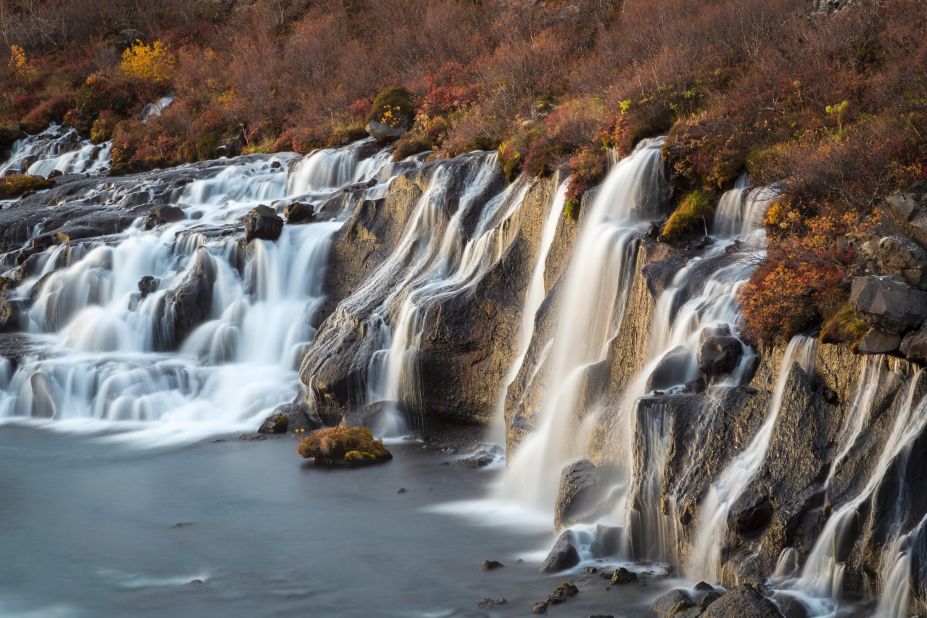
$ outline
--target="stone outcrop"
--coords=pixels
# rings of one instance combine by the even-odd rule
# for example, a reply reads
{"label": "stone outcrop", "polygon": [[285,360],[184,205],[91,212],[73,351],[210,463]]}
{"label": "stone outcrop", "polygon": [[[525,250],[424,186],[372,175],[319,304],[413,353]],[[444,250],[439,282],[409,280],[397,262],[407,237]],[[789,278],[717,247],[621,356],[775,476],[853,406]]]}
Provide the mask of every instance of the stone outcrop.
{"label": "stone outcrop", "polygon": [[206,249],[200,248],[192,259],[193,263],[181,283],[160,298],[156,312],[155,345],[157,349],[165,350],[174,349],[200,324],[210,317],[212,309],[212,297],[216,274],[216,265]]}
{"label": "stone outcrop", "polygon": [[284,223],[272,208],[264,205],[260,205],[249,211],[245,216],[244,220],[245,238],[246,242],[256,239],[271,241],[277,240],[282,232]]}
{"label": "stone outcrop", "polygon": [[881,276],[854,277],[850,299],[856,309],[868,323],[886,333],[900,334],[921,324],[927,316],[927,292],[914,289],[897,277]]}
{"label": "stone outcrop", "polygon": [[605,499],[615,483],[615,470],[609,466],[596,466],[587,459],[582,459],[565,467],[562,472],[554,510],[554,526],[558,529],[576,522],[586,520],[602,514],[610,505]]}

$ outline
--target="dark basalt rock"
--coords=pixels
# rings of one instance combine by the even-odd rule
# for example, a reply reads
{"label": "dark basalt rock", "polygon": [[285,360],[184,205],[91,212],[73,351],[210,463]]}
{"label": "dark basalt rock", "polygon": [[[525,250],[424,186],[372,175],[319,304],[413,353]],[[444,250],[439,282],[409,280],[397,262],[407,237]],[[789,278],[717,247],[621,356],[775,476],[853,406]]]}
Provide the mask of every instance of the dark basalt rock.
{"label": "dark basalt rock", "polygon": [[212,257],[205,248],[199,248],[196,253],[193,265],[182,282],[159,299],[157,310],[157,326],[155,336],[155,347],[160,350],[173,349],[183,341],[195,328],[209,317],[212,307],[212,296],[216,273],[216,267]]}
{"label": "dark basalt rock", "polygon": [[507,604],[507,600],[504,598],[493,599],[491,598],[482,598],[477,604],[478,608],[486,609],[503,605]]}
{"label": "dark basalt rock", "polygon": [[495,560],[487,560],[480,564],[479,569],[484,572],[493,570],[504,567],[502,563]]}
{"label": "dark basalt rock", "polygon": [[910,286],[923,290],[927,290],[927,251],[911,240],[899,235],[894,235],[872,240],[863,244],[860,251],[864,257],[867,269],[875,275],[892,276],[902,279]]}
{"label": "dark basalt rock", "polygon": [[623,585],[637,582],[639,578],[638,578],[637,574],[623,567],[620,567],[613,572],[610,580],[613,585]]}
{"label": "dark basalt rock", "polygon": [[310,432],[323,427],[323,423],[303,399],[298,398],[294,402],[280,405],[275,408],[273,412],[262,424],[259,433]]}
{"label": "dark basalt rock", "polygon": [[872,329],[860,340],[857,351],[861,354],[888,354],[897,351],[902,341],[902,337],[897,334],[882,332],[876,329]]}
{"label": "dark basalt rock", "polygon": [[867,322],[885,333],[900,334],[921,324],[927,316],[927,292],[913,289],[899,278],[883,276],[854,277],[852,284],[850,301]]}
{"label": "dark basalt rock", "polygon": [[278,239],[282,232],[284,223],[272,208],[264,205],[261,205],[254,208],[247,213],[244,218],[245,240],[249,242],[255,239],[274,241]]}
{"label": "dark basalt rock", "polygon": [[735,337],[727,335],[711,335],[704,338],[698,353],[697,359],[699,370],[702,374],[709,378],[730,374],[737,366],[743,354],[743,347],[740,341]]}
{"label": "dark basalt rock", "polygon": [[696,360],[687,348],[679,346],[665,353],[647,380],[646,392],[661,391],[682,384],[691,374],[690,372],[695,364]]}
{"label": "dark basalt rock", "polygon": [[705,618],[742,618],[746,616],[753,618],[783,618],[781,614],[774,603],[762,595],[755,587],[748,585],[742,585],[734,588],[710,605],[702,615]]}
{"label": "dark basalt rock", "polygon": [[558,529],[585,518],[592,517],[608,507],[606,499],[609,491],[614,484],[615,469],[607,466],[597,467],[585,458],[567,466],[563,469],[554,510],[554,525]]}
{"label": "dark basalt rock", "polygon": [[7,297],[3,291],[0,291],[0,333],[7,333],[20,330],[20,325],[22,308],[20,303]]}
{"label": "dark basalt rock", "polygon": [[168,205],[152,207],[149,211],[147,219],[145,220],[144,229],[150,230],[162,225],[180,221],[186,218],[184,211],[179,207]]}
{"label": "dark basalt rock", "polygon": [[927,331],[920,329],[920,330],[909,332],[902,340],[900,346],[900,352],[909,360],[920,363],[927,363]]}
{"label": "dark basalt rock", "polygon": [[152,276],[143,276],[138,283],[138,287],[142,299],[146,298],[150,294],[158,290],[159,280]]}
{"label": "dark basalt rock", "polygon": [[300,202],[295,202],[285,206],[283,213],[287,224],[299,224],[312,222],[315,219],[314,208],[311,204]]}
{"label": "dark basalt rock", "polygon": [[545,560],[540,570],[543,573],[556,573],[571,568],[579,563],[580,557],[576,547],[576,540],[574,531],[567,530],[561,534]]}
{"label": "dark basalt rock", "polygon": [[657,598],[651,605],[651,610],[660,618],[669,618],[695,606],[694,601],[686,591],[681,589],[675,589]]}

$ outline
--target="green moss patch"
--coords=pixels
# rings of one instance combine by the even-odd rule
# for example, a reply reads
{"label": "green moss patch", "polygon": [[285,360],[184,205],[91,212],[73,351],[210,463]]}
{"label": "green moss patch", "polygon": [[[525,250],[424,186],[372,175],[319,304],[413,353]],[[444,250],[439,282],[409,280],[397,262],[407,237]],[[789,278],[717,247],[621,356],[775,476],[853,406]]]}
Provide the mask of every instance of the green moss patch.
{"label": "green moss patch", "polygon": [[13,174],[0,178],[0,199],[12,199],[30,194],[36,191],[49,188],[54,185],[54,182],[41,177],[21,174]]}
{"label": "green moss patch", "polygon": [[678,242],[688,238],[707,234],[714,215],[715,206],[710,194],[701,190],[694,190],[685,195],[667,221],[661,232],[661,238],[668,242]]}

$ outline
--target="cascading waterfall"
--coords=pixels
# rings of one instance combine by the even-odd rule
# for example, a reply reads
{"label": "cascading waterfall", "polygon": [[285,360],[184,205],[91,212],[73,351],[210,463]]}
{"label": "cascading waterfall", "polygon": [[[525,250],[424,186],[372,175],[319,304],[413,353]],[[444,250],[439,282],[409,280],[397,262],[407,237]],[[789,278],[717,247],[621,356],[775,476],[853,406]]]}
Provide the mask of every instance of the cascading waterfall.
{"label": "cascading waterfall", "polygon": [[[323,201],[334,192],[333,185],[373,181],[363,195],[381,193],[390,175],[389,153],[365,157],[366,143],[341,149],[319,151],[296,161],[293,155],[235,159],[217,175],[190,183],[174,199],[187,218],[147,232],[140,221],[118,236],[65,249],[50,248],[41,270],[46,274],[24,282],[17,293],[36,298],[29,312],[29,330],[38,352],[24,358],[12,376],[3,377],[0,393],[0,417],[11,419],[26,417],[54,418],[56,427],[96,421],[135,421],[105,426],[110,429],[144,429],[146,443],[157,444],[254,427],[270,408],[292,398],[297,381],[295,370],[304,347],[313,338],[312,316],[323,300],[322,283],[331,235],[342,225],[341,219],[285,227],[278,241],[253,240],[245,250],[234,235],[242,215],[259,203],[280,200]],[[180,345],[179,353],[159,353],[160,312],[170,297],[200,266],[213,273],[209,315]],[[139,296],[139,279],[153,276],[158,288],[143,298]]]}
{"label": "cascading waterfall", "polygon": [[87,140],[81,140],[75,129],[66,129],[54,124],[43,132],[22,138],[14,143],[8,160],[0,165],[0,176],[15,172],[47,177],[54,172],[65,174],[78,173],[103,174],[109,171],[111,143],[94,144]]}
{"label": "cascading waterfall", "polygon": [[713,484],[700,508],[699,519],[691,561],[688,570],[691,577],[717,580],[721,556],[721,546],[730,509],[747,487],[764,462],[771,436],[781,409],[789,376],[793,366],[797,365],[810,376],[813,370],[815,339],[797,334],[789,343],[779,368],[777,379],[764,422],[746,449],[733,459]]}
{"label": "cascading waterfall", "polygon": [[[872,498],[883,482],[892,465],[909,454],[912,443],[921,435],[927,425],[927,398],[919,395],[923,388],[924,372],[919,369],[910,380],[898,413],[894,420],[891,431],[865,484],[860,491],[831,514],[810,553],[798,578],[784,583],[784,587],[800,594],[815,616],[833,615],[839,608],[839,598],[842,594],[846,554],[855,539],[852,532],[861,507]],[[882,556],[882,595],[877,616],[889,618],[908,615],[907,601],[909,593],[907,581],[910,574],[910,553],[906,546],[906,536],[898,527],[905,518],[906,498],[903,491],[895,493],[895,501],[890,514],[893,531],[893,540],[885,545]]]}
{"label": "cascading waterfall", "polygon": [[645,226],[644,219],[657,214],[665,193],[660,147],[662,139],[644,141],[633,154],[619,162],[610,172],[584,218],[565,280],[565,289],[560,301],[560,315],[545,368],[546,384],[535,430],[528,434],[510,461],[503,480],[503,495],[530,506],[548,510],[552,506],[563,465],[582,454],[586,445],[580,425],[585,411],[581,409],[587,370],[606,357],[610,343],[620,329],[637,253],[637,238]]}

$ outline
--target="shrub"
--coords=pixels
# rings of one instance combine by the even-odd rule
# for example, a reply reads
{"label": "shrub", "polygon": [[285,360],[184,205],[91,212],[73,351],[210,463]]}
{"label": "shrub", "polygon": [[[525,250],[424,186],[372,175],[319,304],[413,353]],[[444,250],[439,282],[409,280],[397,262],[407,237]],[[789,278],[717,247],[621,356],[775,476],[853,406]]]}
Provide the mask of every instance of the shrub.
{"label": "shrub", "polygon": [[46,127],[53,122],[61,122],[71,105],[71,101],[65,98],[59,97],[54,98],[45,99],[21,118],[20,122],[26,132],[31,133],[37,133],[43,131]]}
{"label": "shrub", "polygon": [[157,40],[150,44],[146,44],[139,40],[132,46],[124,50],[120,64],[121,71],[128,77],[145,81],[160,83],[167,82],[172,77],[176,61],[174,56],[163,42]]}
{"label": "shrub", "polygon": [[369,429],[362,427],[338,427],[317,430],[299,442],[298,451],[303,458],[312,458],[317,465],[330,465],[372,463],[386,461],[392,458],[391,454],[383,445],[382,440],[375,439]]}
{"label": "shrub", "polygon": [[6,200],[24,196],[35,192],[36,191],[49,188],[54,185],[54,182],[41,177],[22,174],[14,174],[0,177],[0,199]]}
{"label": "shrub", "polygon": [[580,207],[583,195],[591,188],[599,183],[605,174],[607,163],[607,150],[601,146],[586,146],[570,158],[568,166],[570,177],[564,207],[565,215],[574,221],[578,219]]}
{"label": "shrub", "polygon": [[90,138],[93,143],[97,144],[109,140],[112,136],[114,130],[118,119],[114,113],[107,111],[99,116],[94,122],[90,131]]}
{"label": "shrub", "polygon": [[415,116],[415,106],[412,94],[404,88],[395,86],[381,91],[374,99],[370,112],[367,118],[367,122],[378,122],[394,128],[407,128],[411,126]]}
{"label": "shrub", "polygon": [[713,198],[710,194],[702,190],[693,190],[684,196],[663,227],[660,238],[669,242],[677,242],[701,234],[707,235],[715,209]]}

